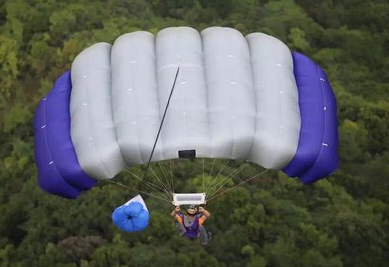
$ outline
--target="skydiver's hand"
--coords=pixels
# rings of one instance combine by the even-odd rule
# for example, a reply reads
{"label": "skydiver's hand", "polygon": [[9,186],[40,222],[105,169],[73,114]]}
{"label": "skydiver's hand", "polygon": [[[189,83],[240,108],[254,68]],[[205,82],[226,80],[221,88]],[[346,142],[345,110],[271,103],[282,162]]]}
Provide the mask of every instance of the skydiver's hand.
{"label": "skydiver's hand", "polygon": [[180,207],[178,206],[175,207],[175,211],[177,214],[180,210]]}
{"label": "skydiver's hand", "polygon": [[201,214],[204,210],[204,207],[200,206],[199,205],[198,210]]}

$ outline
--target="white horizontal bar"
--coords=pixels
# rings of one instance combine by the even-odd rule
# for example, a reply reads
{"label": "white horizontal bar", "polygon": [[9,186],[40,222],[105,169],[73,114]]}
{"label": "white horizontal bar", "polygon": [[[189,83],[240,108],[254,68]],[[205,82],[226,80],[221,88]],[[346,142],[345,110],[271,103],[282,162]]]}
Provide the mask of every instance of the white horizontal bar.
{"label": "white horizontal bar", "polygon": [[179,193],[177,194],[173,194],[173,205],[177,206],[184,205],[199,205],[204,204],[206,203],[205,199],[206,195],[205,193]]}

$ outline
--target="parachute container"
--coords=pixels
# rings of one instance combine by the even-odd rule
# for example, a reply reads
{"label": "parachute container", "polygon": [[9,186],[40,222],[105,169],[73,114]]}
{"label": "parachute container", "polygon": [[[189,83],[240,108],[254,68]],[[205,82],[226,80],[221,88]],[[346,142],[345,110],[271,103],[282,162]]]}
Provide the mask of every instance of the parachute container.
{"label": "parachute container", "polygon": [[143,198],[139,195],[136,196],[123,205],[115,209],[112,214],[112,219],[115,225],[119,228],[124,231],[131,232],[142,231],[147,228],[150,216],[147,208]]}

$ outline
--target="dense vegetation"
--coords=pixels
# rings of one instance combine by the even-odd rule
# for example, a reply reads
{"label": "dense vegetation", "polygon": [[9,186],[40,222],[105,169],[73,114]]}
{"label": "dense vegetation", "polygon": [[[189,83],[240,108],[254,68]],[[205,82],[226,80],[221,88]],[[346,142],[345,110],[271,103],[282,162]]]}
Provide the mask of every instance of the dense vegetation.
{"label": "dense vegetation", "polygon": [[[389,28],[389,3],[385,0],[193,0],[145,0],[111,1],[0,0],[0,266],[201,266],[338,267],[389,266]],[[49,91],[55,79],[68,68],[76,55],[87,46],[98,41],[112,42],[120,34],[136,30],[147,30],[155,33],[163,27],[188,25],[200,30],[209,26],[220,25],[236,28],[245,34],[256,31],[266,32],[281,39],[293,50],[301,51],[315,60],[327,71],[338,100],[341,167],[334,175],[308,187],[277,172],[271,172],[211,202],[208,208],[213,214],[206,226],[213,232],[213,239],[208,247],[179,238],[173,228],[169,205],[152,198],[146,198],[152,217],[149,227],[142,233],[130,234],[120,231],[112,224],[110,216],[113,209],[135,193],[110,184],[102,184],[73,201],[46,194],[37,187],[34,161],[32,124],[34,109],[40,98]],[[202,173],[202,165],[184,161],[176,164],[173,169],[178,185],[188,190],[198,182],[197,174]],[[241,172],[235,183],[260,171],[253,166]],[[115,180],[137,185],[126,172]],[[221,162],[216,162],[216,170],[221,168]],[[234,169],[233,163],[226,170]]]}

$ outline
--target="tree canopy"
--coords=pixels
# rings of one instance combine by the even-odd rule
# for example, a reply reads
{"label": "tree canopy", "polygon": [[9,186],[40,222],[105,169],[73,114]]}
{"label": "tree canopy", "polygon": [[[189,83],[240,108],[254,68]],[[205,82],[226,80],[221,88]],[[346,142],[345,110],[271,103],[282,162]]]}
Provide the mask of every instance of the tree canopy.
{"label": "tree canopy", "polygon": [[[286,266],[309,267],[346,267],[389,266],[389,28],[389,3],[385,0],[317,0],[168,0],[106,0],[72,0],[66,1],[44,0],[0,0],[0,266],[67,266],[161,266],[282,267]],[[314,184],[305,186],[279,172],[271,171],[257,179],[212,201],[206,208],[213,214],[205,226],[212,232],[212,242],[206,247],[179,237],[173,227],[170,206],[151,198],[145,198],[151,214],[150,225],[145,231],[131,234],[119,231],[111,221],[112,210],[132,197],[135,193],[113,185],[103,183],[74,200],[66,200],[43,192],[37,185],[37,171],[34,163],[32,122],[35,108],[40,98],[49,91],[55,79],[67,69],[77,54],[92,43],[103,41],[112,42],[121,34],[137,30],[144,30],[156,33],[167,26],[189,25],[199,30],[216,25],[233,27],[245,34],[253,32],[265,32],[282,40],[294,51],[299,51],[312,58],[326,70],[337,97],[340,140],[340,169],[330,177]],[[185,160],[173,167],[178,187],[188,190],[195,189],[199,182],[197,175],[204,171],[197,165]],[[141,186],[124,171],[115,180]],[[237,178],[243,179],[258,172],[255,167],[249,167],[240,173]],[[215,169],[221,169],[222,161],[215,161]],[[230,165],[226,168],[232,171],[235,166]]]}

